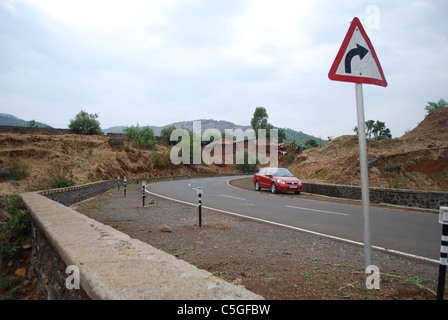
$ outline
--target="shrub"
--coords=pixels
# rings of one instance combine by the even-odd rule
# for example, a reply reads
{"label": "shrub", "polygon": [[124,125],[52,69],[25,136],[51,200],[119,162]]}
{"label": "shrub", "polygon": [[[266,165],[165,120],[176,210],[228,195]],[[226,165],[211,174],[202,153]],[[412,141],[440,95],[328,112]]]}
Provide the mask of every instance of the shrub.
{"label": "shrub", "polygon": [[87,135],[103,135],[100,125],[99,121],[95,120],[100,116],[97,114],[89,114],[84,111],[79,112],[75,117],[76,118],[71,120],[69,125],[69,129],[76,133]]}
{"label": "shrub", "polygon": [[51,183],[50,187],[53,188],[63,188],[73,186],[76,184],[73,180],[73,176],[69,169],[65,166],[62,166],[62,168],[59,164],[58,166],[54,167],[52,171],[49,173],[51,180],[50,184]]}
{"label": "shrub", "polygon": [[134,145],[138,147],[152,150],[156,148],[157,144],[157,141],[154,134],[154,130],[148,126],[140,128],[138,124],[136,126],[126,127],[123,131],[124,135],[130,140],[132,141]]}
{"label": "shrub", "polygon": [[8,162],[4,168],[0,170],[0,182],[8,180],[21,180],[29,176],[29,170],[28,166],[15,161],[11,161],[13,162]]}
{"label": "shrub", "polygon": [[26,238],[29,234],[31,229],[29,214],[24,205],[20,196],[14,195],[9,196],[0,196],[0,209],[6,210],[12,217],[8,222],[1,226],[0,231],[0,270],[2,267],[2,263],[7,259],[16,259],[21,257],[23,252],[22,247],[26,240]]}
{"label": "shrub", "polygon": [[255,173],[257,170],[257,164],[259,163],[258,156],[256,159],[256,163],[254,164],[249,164],[248,158],[249,158],[248,150],[246,148],[244,151],[244,163],[242,164],[237,164],[235,165],[236,169],[242,172],[247,173]]}

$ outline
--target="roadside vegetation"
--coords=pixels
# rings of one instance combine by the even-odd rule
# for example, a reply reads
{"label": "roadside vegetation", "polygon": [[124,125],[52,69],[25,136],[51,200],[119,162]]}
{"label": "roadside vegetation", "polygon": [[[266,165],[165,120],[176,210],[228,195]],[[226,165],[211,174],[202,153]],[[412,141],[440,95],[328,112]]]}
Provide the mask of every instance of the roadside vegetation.
{"label": "roadside vegetation", "polygon": [[26,263],[26,250],[30,249],[31,227],[29,214],[24,205],[20,196],[14,195],[5,196],[3,194],[0,198],[0,209],[2,212],[0,223],[0,300],[13,300],[18,299],[25,294],[25,290],[23,284],[26,280],[25,276],[26,270],[23,265]]}
{"label": "roadside vegetation", "polygon": [[15,180],[18,181],[27,178],[29,175],[29,167],[26,165],[18,161],[9,161],[1,166],[0,169],[0,182],[11,180]]}
{"label": "roadside vegetation", "polygon": [[126,127],[123,131],[124,135],[130,140],[131,140],[135,147],[152,150],[156,149],[157,145],[157,141],[154,134],[154,130],[149,126],[141,127],[138,124],[135,126]]}
{"label": "roadside vegetation", "polygon": [[427,110],[427,114],[426,116],[435,111],[440,109],[448,107],[448,102],[443,99],[441,99],[437,102],[428,102],[428,103],[425,107],[426,112]]}

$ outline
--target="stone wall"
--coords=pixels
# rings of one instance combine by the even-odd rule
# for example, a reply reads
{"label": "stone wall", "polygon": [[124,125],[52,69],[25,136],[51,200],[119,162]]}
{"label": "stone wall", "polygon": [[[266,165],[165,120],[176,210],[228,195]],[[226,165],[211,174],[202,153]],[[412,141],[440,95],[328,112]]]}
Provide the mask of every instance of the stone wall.
{"label": "stone wall", "polygon": [[8,132],[15,133],[25,134],[26,133],[37,133],[56,134],[75,134],[69,129],[60,129],[52,128],[30,127],[10,126],[6,126],[0,125],[0,133]]}
{"label": "stone wall", "polygon": [[66,280],[69,275],[66,271],[66,265],[57,253],[57,251],[52,248],[46,237],[36,224],[35,220],[31,219],[32,232],[33,236],[32,259],[32,264],[31,271],[37,279],[37,295],[40,300],[91,300],[82,288],[77,289],[79,290],[67,289],[65,284]]}
{"label": "stone wall", "polygon": [[[373,203],[380,203],[419,208],[439,210],[440,207],[448,205],[448,192],[424,191],[400,189],[378,188],[369,188],[370,194],[370,201]],[[333,197],[360,200],[362,200],[361,187],[344,185],[326,184],[304,183],[302,191],[305,192]]]}
{"label": "stone wall", "polygon": [[101,182],[96,182],[78,186],[41,191],[38,193],[50,199],[60,203],[66,206],[70,206],[76,203],[90,198],[105,192],[117,186],[117,181],[99,181]]}

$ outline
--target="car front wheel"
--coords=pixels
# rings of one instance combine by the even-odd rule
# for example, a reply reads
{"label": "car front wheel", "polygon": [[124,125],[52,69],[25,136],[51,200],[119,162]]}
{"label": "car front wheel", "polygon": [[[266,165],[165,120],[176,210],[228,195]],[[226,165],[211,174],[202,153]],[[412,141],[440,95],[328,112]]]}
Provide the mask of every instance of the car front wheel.
{"label": "car front wheel", "polygon": [[275,194],[276,192],[277,194],[277,189],[275,183],[272,183],[271,186],[271,193]]}
{"label": "car front wheel", "polygon": [[255,189],[258,191],[262,190],[261,189],[259,185],[259,181],[257,180],[255,183]]}

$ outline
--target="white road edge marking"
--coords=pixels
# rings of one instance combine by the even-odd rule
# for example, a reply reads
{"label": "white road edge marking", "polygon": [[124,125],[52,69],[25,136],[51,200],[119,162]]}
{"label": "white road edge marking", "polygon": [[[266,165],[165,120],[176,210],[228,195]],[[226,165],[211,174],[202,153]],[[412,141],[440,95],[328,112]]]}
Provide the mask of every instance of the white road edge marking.
{"label": "white road edge marking", "polygon": [[333,212],[329,211],[314,209],[301,207],[291,206],[285,205],[285,207],[296,209],[306,210],[310,211],[314,211],[319,212],[332,214],[337,215],[348,216],[348,214],[342,213]]}
{"label": "white road edge marking", "polygon": [[192,183],[196,182],[196,180],[192,180],[194,181],[189,181],[191,182],[187,185],[190,187]]}
{"label": "white road edge marking", "polygon": [[[334,236],[313,231],[301,228],[283,224],[271,221],[253,217],[219,209],[203,206],[202,208],[219,212],[235,216],[252,220],[266,223],[291,229],[307,233],[324,237],[331,239],[356,245],[360,246],[364,246],[364,244],[360,242],[355,241]],[[432,259],[411,254],[399,251],[376,246],[372,246],[374,249],[407,257],[422,260],[428,262],[439,264],[439,261]],[[147,193],[159,197],[169,200],[193,206],[199,206],[197,204],[175,199],[160,195],[146,190]]]}
{"label": "white road edge marking", "polygon": [[247,201],[247,199],[237,197],[225,195],[222,194],[219,196],[226,197],[235,199]]}

